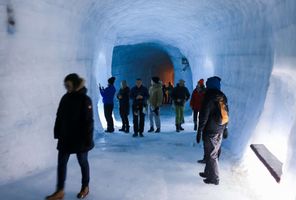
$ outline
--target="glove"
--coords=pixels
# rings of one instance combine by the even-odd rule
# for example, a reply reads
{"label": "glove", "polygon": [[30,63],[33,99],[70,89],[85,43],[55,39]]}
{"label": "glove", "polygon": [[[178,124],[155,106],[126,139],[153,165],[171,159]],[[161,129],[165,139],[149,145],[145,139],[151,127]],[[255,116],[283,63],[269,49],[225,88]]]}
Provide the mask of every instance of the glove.
{"label": "glove", "polygon": [[226,139],[228,136],[228,130],[229,129],[225,128],[223,134],[223,139]]}
{"label": "glove", "polygon": [[199,145],[201,138],[202,134],[200,133],[202,132],[198,131],[196,137],[196,141]]}

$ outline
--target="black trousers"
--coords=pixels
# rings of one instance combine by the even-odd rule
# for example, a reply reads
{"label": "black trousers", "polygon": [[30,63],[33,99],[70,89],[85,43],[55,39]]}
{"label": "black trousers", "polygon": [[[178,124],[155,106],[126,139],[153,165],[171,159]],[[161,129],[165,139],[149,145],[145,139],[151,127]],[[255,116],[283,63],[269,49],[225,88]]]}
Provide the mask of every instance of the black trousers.
{"label": "black trousers", "polygon": [[107,122],[107,130],[110,131],[114,131],[114,124],[112,114],[114,106],[113,104],[104,104],[104,112],[105,118]]}
{"label": "black trousers", "polygon": [[119,107],[120,112],[120,116],[122,120],[122,127],[123,129],[127,129],[131,126],[129,126],[129,121],[128,117],[129,113],[129,105],[120,105],[120,109]]}
{"label": "black trousers", "polygon": [[143,112],[146,108],[140,105],[133,105],[133,110],[132,108],[133,114],[133,121],[134,129],[134,133],[142,133],[144,132],[145,116],[144,112]]}
{"label": "black trousers", "polygon": [[204,138],[205,157],[206,163],[205,170],[205,174],[206,174],[208,179],[216,181],[219,180],[219,168],[218,159],[222,141],[222,132],[221,134],[219,133],[220,134],[210,135],[212,136],[206,135]]}
{"label": "black trousers", "polygon": [[[61,151],[59,151],[58,156],[57,179],[57,190],[61,190],[64,189],[67,171],[67,165],[70,155],[70,153],[66,153]],[[82,178],[82,182],[81,180],[82,187],[85,187],[89,185],[90,176],[89,169],[88,156],[88,152],[83,152],[85,153],[78,153],[76,154],[81,170]]]}
{"label": "black trousers", "polygon": [[193,112],[193,121],[195,125],[197,125],[198,113],[200,112],[195,110]]}

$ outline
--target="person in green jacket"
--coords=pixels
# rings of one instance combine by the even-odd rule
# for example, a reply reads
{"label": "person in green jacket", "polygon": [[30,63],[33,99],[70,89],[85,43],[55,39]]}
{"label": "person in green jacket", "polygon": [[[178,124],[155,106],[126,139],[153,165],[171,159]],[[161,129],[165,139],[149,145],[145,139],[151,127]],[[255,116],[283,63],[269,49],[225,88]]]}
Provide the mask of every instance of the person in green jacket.
{"label": "person in green jacket", "polygon": [[159,133],[161,128],[160,115],[160,106],[162,105],[163,99],[162,85],[160,82],[160,81],[159,77],[152,77],[151,82],[151,86],[149,89],[149,97],[148,101],[149,105],[149,112],[150,126],[150,130],[149,128],[148,132],[153,132],[154,130],[154,120],[155,122],[156,128],[155,133]]}

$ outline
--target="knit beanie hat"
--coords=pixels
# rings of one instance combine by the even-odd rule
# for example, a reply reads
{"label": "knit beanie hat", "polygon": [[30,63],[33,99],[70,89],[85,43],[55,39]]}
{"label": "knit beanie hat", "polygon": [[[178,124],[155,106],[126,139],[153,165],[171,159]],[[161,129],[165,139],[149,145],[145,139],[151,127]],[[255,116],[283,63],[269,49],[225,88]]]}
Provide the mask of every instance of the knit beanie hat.
{"label": "knit beanie hat", "polygon": [[206,83],[207,89],[216,89],[220,90],[221,86],[220,80],[221,82],[221,80],[222,79],[216,76],[212,77],[211,77],[207,79]]}

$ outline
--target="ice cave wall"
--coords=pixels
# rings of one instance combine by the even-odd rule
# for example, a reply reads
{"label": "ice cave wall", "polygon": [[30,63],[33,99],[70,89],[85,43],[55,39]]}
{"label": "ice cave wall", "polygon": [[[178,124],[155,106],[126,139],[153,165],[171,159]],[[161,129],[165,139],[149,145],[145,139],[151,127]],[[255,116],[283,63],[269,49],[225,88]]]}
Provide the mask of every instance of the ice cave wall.
{"label": "ice cave wall", "polygon": [[[70,72],[77,72],[86,78],[94,104],[100,101],[97,88],[98,83],[106,82],[111,73],[112,54],[114,46],[150,42],[174,46],[188,59],[191,67],[193,84],[201,77],[216,75],[222,76],[223,89],[229,98],[231,112],[230,137],[225,143],[225,147],[231,149],[238,158],[242,155],[249,142],[261,142],[265,137],[276,138],[280,135],[287,146],[285,154],[285,161],[295,164],[296,154],[292,147],[296,145],[294,128],[295,124],[295,73],[296,42],[294,36],[296,34],[295,21],[296,2],[292,0],[212,0],[189,0],[185,1],[173,0],[138,0],[134,1],[126,0],[119,1],[113,0],[100,1],[90,0],[53,1],[45,0],[0,0],[0,58],[1,62],[0,73],[1,80],[0,145],[0,183],[23,176],[36,170],[55,165],[55,142],[52,138],[52,129],[59,99],[64,92],[62,82],[64,75]],[[8,3],[12,6],[16,23],[13,31],[8,30],[6,8]],[[96,129],[101,130],[100,118],[96,117]],[[271,141],[270,148],[276,149]]]}

